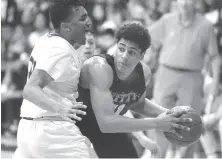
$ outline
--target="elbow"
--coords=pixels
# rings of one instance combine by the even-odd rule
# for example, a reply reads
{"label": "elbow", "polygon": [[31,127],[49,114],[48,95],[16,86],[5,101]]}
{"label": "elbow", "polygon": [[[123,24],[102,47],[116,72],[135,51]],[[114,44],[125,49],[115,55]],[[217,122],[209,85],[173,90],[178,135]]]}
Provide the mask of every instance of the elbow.
{"label": "elbow", "polygon": [[25,100],[27,97],[27,90],[26,86],[25,86],[22,92],[22,96]]}
{"label": "elbow", "polygon": [[108,127],[104,125],[100,124],[99,125],[100,131],[103,133],[111,133],[108,129]]}
{"label": "elbow", "polygon": [[23,98],[28,100],[30,95],[31,94],[32,94],[29,87],[27,86],[25,86],[23,90],[22,95]]}
{"label": "elbow", "polygon": [[105,120],[104,118],[98,122],[98,124],[99,128],[102,133],[113,133],[113,130],[116,130],[111,127],[113,127],[111,122],[109,121],[112,121],[106,118]]}

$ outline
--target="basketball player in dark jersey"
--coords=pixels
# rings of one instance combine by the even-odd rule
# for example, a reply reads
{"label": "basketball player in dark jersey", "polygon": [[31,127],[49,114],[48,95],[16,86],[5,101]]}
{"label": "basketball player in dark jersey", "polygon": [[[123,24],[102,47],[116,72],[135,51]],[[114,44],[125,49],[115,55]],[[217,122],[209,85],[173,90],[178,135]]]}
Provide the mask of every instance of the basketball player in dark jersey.
{"label": "basketball player in dark jersey", "polygon": [[[150,70],[147,66],[140,62],[144,55],[145,51],[150,45],[150,36],[147,30],[141,25],[134,22],[124,24],[116,33],[117,49],[115,54],[113,57],[108,55],[94,56],[84,62],[81,72],[79,88],[79,101],[83,101],[84,104],[88,106],[87,111],[87,115],[83,118],[81,122],[77,123],[82,133],[90,139],[99,158],[139,158],[127,133],[138,131],[142,131],[150,129],[156,129],[165,132],[172,132],[176,135],[180,136],[180,134],[175,131],[175,128],[181,129],[189,131],[189,128],[178,124],[178,122],[190,122],[192,119],[181,119],[176,117],[186,112],[184,111],[176,112],[172,115],[166,115],[166,109],[153,103],[147,99],[145,99],[146,90],[146,86],[151,78],[151,74]],[[156,117],[139,119],[129,118],[121,116],[130,110],[146,116]]]}

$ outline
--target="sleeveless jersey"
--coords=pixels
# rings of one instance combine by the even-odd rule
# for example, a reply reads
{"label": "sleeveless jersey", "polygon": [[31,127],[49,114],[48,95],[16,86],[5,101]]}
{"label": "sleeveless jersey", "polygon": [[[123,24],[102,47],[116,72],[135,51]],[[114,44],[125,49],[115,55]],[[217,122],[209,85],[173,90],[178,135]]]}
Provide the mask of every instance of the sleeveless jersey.
{"label": "sleeveless jersey", "polygon": [[[133,74],[130,79],[124,80],[120,80],[117,75],[114,64],[114,59],[112,56],[105,54],[107,55],[98,55],[106,59],[107,62],[111,67],[113,71],[113,82],[110,88],[110,89],[113,99],[115,105],[114,112],[117,114],[122,115],[126,113],[128,109],[129,110],[132,105],[138,101],[145,91],[146,89],[144,74],[142,64],[140,63],[136,66],[132,74]],[[83,117],[82,121],[77,123],[77,124],[84,135],[91,139],[100,136],[102,134],[98,126],[92,107],[90,99],[90,94],[89,89],[85,89],[80,86],[79,86],[78,90],[79,94],[79,99],[78,97],[77,101],[82,101],[86,106],[87,104],[87,115]]]}

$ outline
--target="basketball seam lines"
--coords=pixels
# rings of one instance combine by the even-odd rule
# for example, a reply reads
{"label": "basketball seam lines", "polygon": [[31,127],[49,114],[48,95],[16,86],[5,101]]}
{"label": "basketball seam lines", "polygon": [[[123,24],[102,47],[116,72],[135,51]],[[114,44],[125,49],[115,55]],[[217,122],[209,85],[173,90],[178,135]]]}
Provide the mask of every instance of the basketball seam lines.
{"label": "basketball seam lines", "polygon": [[[183,143],[187,142],[191,142],[191,140],[189,141],[180,140],[175,138],[172,139],[175,140],[176,140],[180,142],[185,142]],[[167,137],[171,137],[172,136],[164,135]],[[198,140],[198,139],[197,138],[197,140]]]}
{"label": "basketball seam lines", "polygon": [[199,122],[199,123],[189,126],[188,127],[192,128],[193,127],[202,123],[203,122]]}

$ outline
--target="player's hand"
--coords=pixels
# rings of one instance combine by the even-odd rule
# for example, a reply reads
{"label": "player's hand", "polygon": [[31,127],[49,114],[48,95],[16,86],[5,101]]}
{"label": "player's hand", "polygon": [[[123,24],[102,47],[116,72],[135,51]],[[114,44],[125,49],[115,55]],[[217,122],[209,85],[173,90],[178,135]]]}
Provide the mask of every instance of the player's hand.
{"label": "player's hand", "polygon": [[189,106],[176,106],[174,107],[173,108],[168,110],[167,113],[167,114],[171,114],[176,113],[178,116],[175,117],[179,117],[184,114],[185,114],[191,109],[193,109]]}
{"label": "player's hand", "polygon": [[60,113],[61,116],[64,120],[69,121],[75,123],[76,123],[76,119],[77,121],[81,121],[83,119],[77,115],[86,115],[86,112],[80,109],[85,109],[88,107],[81,102],[70,102],[70,104],[69,105],[64,107],[60,109],[58,113]]}
{"label": "player's hand", "polygon": [[190,118],[177,118],[179,117],[187,112],[188,111],[181,109],[183,110],[176,111],[171,114],[166,113],[168,112],[168,111],[161,114],[156,118],[156,129],[160,131],[167,132],[171,132],[173,133],[180,138],[182,138],[182,136],[175,130],[178,129],[184,130],[189,132],[190,128],[179,124],[178,123],[188,122],[192,122],[192,119]]}
{"label": "player's hand", "polygon": [[151,151],[153,158],[154,156],[158,158],[159,156],[160,158],[160,147],[154,142],[144,135],[144,136],[138,139],[138,140],[142,147],[143,146],[145,149],[149,149]]}

